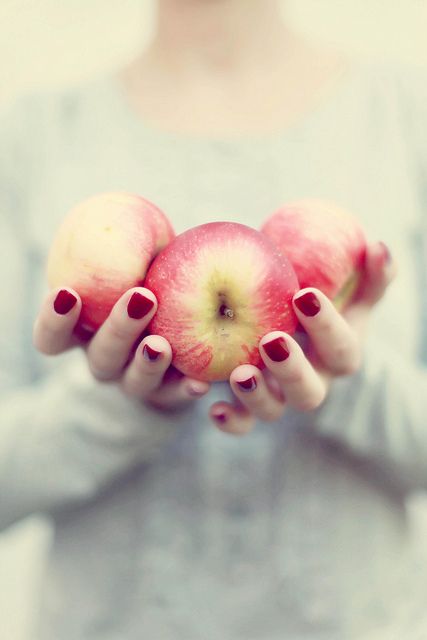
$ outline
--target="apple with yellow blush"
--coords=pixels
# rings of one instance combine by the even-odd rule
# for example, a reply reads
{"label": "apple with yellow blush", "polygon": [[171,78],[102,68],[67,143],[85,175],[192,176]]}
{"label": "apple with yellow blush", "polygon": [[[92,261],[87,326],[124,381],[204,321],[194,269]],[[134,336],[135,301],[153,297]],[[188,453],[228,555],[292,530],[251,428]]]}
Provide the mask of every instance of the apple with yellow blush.
{"label": "apple with yellow blush", "polygon": [[78,204],[66,215],[53,240],[47,263],[47,276],[50,287],[68,286],[76,290],[82,299],[82,309],[78,325],[89,331],[95,331],[106,319],[115,303],[124,292],[133,287],[143,285],[147,270],[154,257],[174,238],[175,234],[171,224],[164,213],[153,203],[139,195],[123,192],[111,192],[94,196]]}
{"label": "apple with yellow blush", "polygon": [[155,294],[158,302],[158,309],[149,326],[150,333],[164,336],[171,343],[174,366],[184,374],[201,380],[212,381],[226,380],[237,365],[247,363],[262,367],[258,346],[261,338],[270,331],[278,330],[293,334],[297,326],[297,319],[292,306],[292,297],[299,288],[298,280],[289,261],[266,236],[248,226],[231,222],[212,222],[189,229],[175,238],[156,258],[148,270],[144,285]]}

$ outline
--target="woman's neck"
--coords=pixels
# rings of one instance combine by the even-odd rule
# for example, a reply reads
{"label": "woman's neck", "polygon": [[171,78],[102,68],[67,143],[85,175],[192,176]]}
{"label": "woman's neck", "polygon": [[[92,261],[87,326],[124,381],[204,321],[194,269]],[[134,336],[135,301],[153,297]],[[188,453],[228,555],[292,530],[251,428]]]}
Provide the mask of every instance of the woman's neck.
{"label": "woman's neck", "polygon": [[288,29],[281,15],[280,6],[276,0],[158,0],[158,12],[154,37],[141,55],[122,71],[121,80],[132,108],[153,125],[177,132],[187,132],[222,136],[280,129],[295,121],[318,102],[319,95],[329,91],[329,86],[335,84],[343,63],[337,54],[309,44],[302,38]]}
{"label": "woman's neck", "polygon": [[286,29],[284,25],[278,0],[158,0],[154,37],[149,48],[149,54],[152,60],[175,74],[189,75],[193,78],[197,73],[224,76],[241,75],[247,70],[254,71],[254,66],[264,68],[281,56],[286,45]]}

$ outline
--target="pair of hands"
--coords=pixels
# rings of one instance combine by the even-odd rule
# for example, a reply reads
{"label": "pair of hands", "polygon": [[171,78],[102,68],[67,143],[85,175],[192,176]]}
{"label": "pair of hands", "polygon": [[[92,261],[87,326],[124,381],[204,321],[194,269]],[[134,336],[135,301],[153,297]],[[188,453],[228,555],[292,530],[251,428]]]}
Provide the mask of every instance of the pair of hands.
{"label": "pair of hands", "polygon": [[[380,242],[368,245],[364,275],[356,299],[341,315],[331,301],[317,289],[309,288],[299,291],[294,297],[293,304],[296,314],[308,340],[304,350],[292,336],[276,331],[266,335],[260,340],[259,350],[266,368],[262,371],[257,367],[247,364],[236,367],[231,374],[229,383],[236,399],[236,403],[218,402],[211,406],[209,413],[215,425],[224,432],[242,435],[251,430],[257,418],[272,421],[279,419],[288,407],[303,411],[315,410],[323,402],[334,377],[352,374],[360,367],[364,332],[372,308],[381,298],[395,275],[396,268],[385,245]],[[208,393],[209,384],[180,374],[171,366],[172,354],[168,340],[152,334],[137,342],[156,312],[157,302],[152,292],[140,286],[129,290],[118,300],[107,319],[94,335],[76,334],[76,327],[81,308],[81,300],[77,292],[69,288],[55,289],[46,296],[34,325],[33,339],[35,347],[42,353],[49,355],[59,354],[74,346],[84,346],[89,367],[96,380],[103,382],[116,382],[125,394],[136,397],[160,410],[175,410]]]}

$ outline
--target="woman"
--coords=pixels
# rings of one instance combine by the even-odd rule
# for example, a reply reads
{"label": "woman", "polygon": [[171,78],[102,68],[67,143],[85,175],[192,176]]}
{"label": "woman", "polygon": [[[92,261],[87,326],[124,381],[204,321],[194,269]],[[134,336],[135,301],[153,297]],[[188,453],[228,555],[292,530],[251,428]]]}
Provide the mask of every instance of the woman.
{"label": "woman", "polygon": [[[158,0],[155,36],[146,51],[126,69],[64,93],[25,98],[3,122],[0,148],[3,209],[1,241],[5,282],[2,341],[1,524],[4,528],[33,512],[47,514],[56,528],[42,598],[39,638],[69,640],[99,638],[272,639],[418,638],[426,581],[410,536],[405,498],[427,485],[426,370],[421,361],[422,276],[426,272],[420,249],[426,231],[422,200],[427,162],[423,117],[426,103],[424,86],[418,78],[363,66],[297,37],[283,24],[277,0],[203,2],[199,0]],[[370,236],[365,283],[359,301],[342,317],[318,290],[299,291],[293,305],[317,356],[314,364],[289,336],[284,336],[290,356],[280,362],[267,356],[271,334],[261,340],[260,353],[287,398],[285,404],[267,389],[260,370],[245,364],[230,376],[231,397],[222,388],[186,378],[163,382],[171,357],[167,340],[147,336],[128,365],[129,350],[156,310],[153,293],[140,287],[126,293],[85,349],[68,350],[81,304],[77,291],[64,288],[45,294],[44,266],[52,236],[67,209],[87,196],[112,189],[141,193],[165,211],[178,231],[213,219],[230,219],[255,226],[286,201],[309,196],[333,199],[356,213]],[[399,276],[378,304],[395,273],[395,264],[379,238],[389,244],[399,266]],[[35,315],[34,342],[42,354],[63,354],[49,359],[32,352],[31,335]],[[142,357],[145,344],[160,355],[152,359]],[[228,439],[220,431],[248,436]],[[218,429],[208,429],[208,414]],[[250,392],[241,388],[252,377]]]}

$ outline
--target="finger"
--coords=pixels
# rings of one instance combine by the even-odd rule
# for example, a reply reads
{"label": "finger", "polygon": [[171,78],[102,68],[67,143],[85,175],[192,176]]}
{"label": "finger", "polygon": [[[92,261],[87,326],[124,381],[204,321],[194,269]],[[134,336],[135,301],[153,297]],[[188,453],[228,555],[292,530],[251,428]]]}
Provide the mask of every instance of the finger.
{"label": "finger", "polygon": [[368,245],[365,264],[365,268],[361,285],[353,302],[343,314],[351,323],[360,323],[360,320],[364,321],[369,310],[377,303],[381,300],[390,284],[397,275],[397,266],[387,246],[382,242],[378,242]]}
{"label": "finger", "polygon": [[163,384],[146,399],[156,408],[171,410],[185,406],[206,394],[210,387],[209,383],[184,376],[180,378]]}
{"label": "finger", "polygon": [[330,300],[318,289],[310,288],[301,289],[293,298],[293,306],[299,320],[309,336],[311,347],[320,361],[328,370],[336,375],[348,375],[354,373],[361,365],[361,352],[358,335]]}
{"label": "finger", "polygon": [[300,411],[311,411],[319,407],[325,398],[327,390],[327,378],[320,375],[313,367],[296,341],[290,336],[282,332],[276,331],[264,336],[260,342],[259,351],[267,369],[279,383],[284,395],[287,405]]}
{"label": "finger", "polygon": [[46,355],[53,355],[58,354],[68,349],[73,343],[73,331],[78,320],[81,310],[81,300],[77,292],[70,288],[63,287],[52,290],[46,297],[34,324],[33,335],[33,343],[37,350]]}
{"label": "finger", "polygon": [[225,433],[240,436],[248,434],[249,432],[253,430],[255,423],[255,417],[249,410],[242,406],[236,406],[226,402],[219,402],[212,405],[209,415],[216,428]]}
{"label": "finger", "polygon": [[157,308],[157,302],[153,293],[147,289],[140,287],[136,287],[127,291],[117,302],[106,320],[99,329],[89,344],[87,351],[89,366],[94,376],[100,380],[112,380],[121,374],[125,365],[129,359],[129,355],[135,343],[154,315]]}
{"label": "finger", "polygon": [[234,369],[230,376],[230,385],[232,390],[240,402],[242,406],[249,410],[254,416],[262,420],[269,421],[273,421],[277,420],[283,415],[285,408],[284,398],[275,394],[268,388],[261,371],[254,366],[245,364],[239,366]]}
{"label": "finger", "polygon": [[124,392],[128,395],[136,396],[141,399],[145,399],[153,393],[162,383],[165,374],[170,365],[172,358],[171,348],[167,340],[160,336],[150,335],[139,344],[129,365],[125,370],[121,380],[121,386]]}

